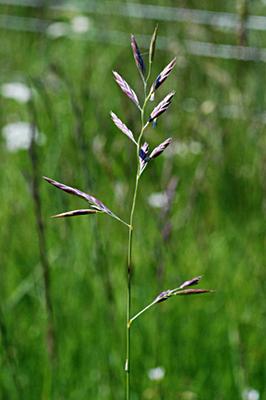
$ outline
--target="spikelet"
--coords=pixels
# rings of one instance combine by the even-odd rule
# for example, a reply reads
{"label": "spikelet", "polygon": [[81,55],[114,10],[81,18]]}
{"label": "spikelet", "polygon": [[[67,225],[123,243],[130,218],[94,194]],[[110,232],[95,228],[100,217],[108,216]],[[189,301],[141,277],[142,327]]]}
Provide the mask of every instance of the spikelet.
{"label": "spikelet", "polygon": [[113,73],[115,80],[123,92],[136,104],[139,109],[140,109],[139,101],[135,92],[134,91],[122,77],[115,71],[113,71]]}
{"label": "spikelet", "polygon": [[139,153],[139,157],[140,167],[139,176],[140,176],[146,167],[149,160],[148,152],[149,148],[149,147],[148,143],[145,142],[141,147]]}
{"label": "spikelet", "polygon": [[144,78],[145,70],[145,66],[144,61],[142,57],[138,46],[134,35],[132,33],[131,38],[131,45],[136,65],[142,77],[143,78]]}
{"label": "spikelet", "polygon": [[136,144],[137,144],[134,138],[132,131],[117,117],[115,113],[111,112],[110,115],[114,123],[117,127],[119,129],[130,139]]}
{"label": "spikelet", "polygon": [[179,288],[182,289],[190,286],[197,285],[201,279],[202,277],[203,276],[199,276],[197,277],[196,277],[190,280],[184,282]]}
{"label": "spikelet", "polygon": [[168,138],[158,146],[152,151],[149,157],[151,159],[153,159],[157,157],[171,144],[172,140],[172,138]]}
{"label": "spikelet", "polygon": [[86,215],[91,214],[95,214],[99,212],[98,210],[92,209],[78,209],[80,210],[75,210],[62,213],[58,214],[52,216],[52,218],[62,218],[76,216]]}
{"label": "spikelet", "polygon": [[168,299],[169,297],[170,295],[171,297],[171,290],[167,290],[162,292],[156,297],[155,301],[158,303],[162,302]]}
{"label": "spikelet", "polygon": [[158,29],[158,25],[156,26],[154,31],[150,42],[149,53],[149,63],[151,64],[153,61],[156,47],[157,33]]}
{"label": "spikelet", "polygon": [[176,56],[163,70],[158,76],[152,86],[153,86],[154,91],[159,88],[162,84],[168,77],[172,71],[176,64]]}
{"label": "spikelet", "polygon": [[82,198],[91,204],[96,210],[101,211],[110,215],[110,216],[114,216],[114,215],[111,210],[110,210],[99,200],[93,196],[83,192],[78,189],[65,185],[47,177],[43,177],[47,182],[61,190],[62,190],[68,193],[79,197]]}
{"label": "spikelet", "polygon": [[156,106],[150,115],[149,120],[149,122],[153,121],[155,119],[160,115],[166,111],[170,105],[173,97],[175,93],[176,92],[172,91]]}
{"label": "spikelet", "polygon": [[184,289],[186,290],[181,290],[177,292],[173,293],[173,295],[194,295],[207,293],[211,293],[212,291],[213,290],[203,289]]}

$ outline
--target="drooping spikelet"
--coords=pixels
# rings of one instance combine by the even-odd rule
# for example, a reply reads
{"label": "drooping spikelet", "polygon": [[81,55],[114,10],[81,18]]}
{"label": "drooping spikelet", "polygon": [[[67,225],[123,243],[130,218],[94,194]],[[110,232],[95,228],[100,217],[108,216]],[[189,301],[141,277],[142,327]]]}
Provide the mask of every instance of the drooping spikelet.
{"label": "drooping spikelet", "polygon": [[47,177],[43,177],[47,182],[61,190],[62,190],[68,193],[82,198],[91,204],[95,209],[103,212],[108,214],[112,216],[114,216],[114,215],[111,210],[110,210],[99,200],[93,196],[83,192],[78,189],[68,186],[54,180]]}

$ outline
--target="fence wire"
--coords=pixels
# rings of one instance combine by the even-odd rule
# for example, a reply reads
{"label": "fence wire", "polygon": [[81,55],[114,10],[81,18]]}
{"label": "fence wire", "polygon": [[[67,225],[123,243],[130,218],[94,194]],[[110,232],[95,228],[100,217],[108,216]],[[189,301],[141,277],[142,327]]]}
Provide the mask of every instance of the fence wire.
{"label": "fence wire", "polygon": [[[179,21],[203,24],[231,29],[237,29],[240,20],[236,14],[220,12],[216,12],[150,5],[145,5],[134,3],[124,3],[103,2],[91,1],[84,6],[76,6],[65,4],[58,5],[50,3],[48,9],[59,12],[88,13],[106,15],[117,15],[130,18],[131,17],[145,19],[169,21]],[[175,37],[160,36],[158,45],[161,50],[168,50],[173,47],[178,50],[183,51],[196,56],[200,56],[227,59],[249,61],[259,61],[266,62],[266,49],[247,46],[242,46],[223,44],[216,44],[208,42],[185,40],[181,42]],[[10,30],[25,32],[47,33],[51,24],[56,23],[54,19],[45,19],[1,14],[0,17],[0,28]],[[121,45],[128,45],[128,34],[122,31],[106,30],[91,28],[86,33],[80,34],[71,31],[70,25],[66,36],[77,39]],[[28,0],[0,0],[0,5],[18,6],[25,7],[32,7],[36,8],[44,6],[44,2]],[[246,22],[248,29],[266,30],[266,17],[258,16],[250,16]],[[150,38],[145,35],[138,35],[140,42],[144,48],[148,46]]]}
{"label": "fence wire", "polygon": [[[238,14],[226,12],[214,12],[214,11],[173,7],[150,4],[146,5],[145,4],[125,2],[127,3],[118,2],[91,0],[85,4],[77,4],[75,5],[67,3],[60,4],[46,1],[22,0],[0,0],[0,5],[4,5],[39,8],[47,5],[47,8],[57,11],[66,11],[81,12],[105,15],[120,16],[129,18],[133,18],[171,22],[188,22],[192,23],[212,26],[218,29],[235,31],[239,26],[241,17]],[[246,17],[245,25],[246,29],[264,31],[266,30],[266,16],[256,16],[252,15]]]}

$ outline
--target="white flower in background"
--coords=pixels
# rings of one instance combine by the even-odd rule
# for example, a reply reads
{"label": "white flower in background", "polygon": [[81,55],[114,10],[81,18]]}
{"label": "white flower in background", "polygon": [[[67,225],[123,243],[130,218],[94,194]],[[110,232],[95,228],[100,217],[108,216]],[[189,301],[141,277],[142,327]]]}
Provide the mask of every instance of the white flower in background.
{"label": "white flower in background", "polygon": [[201,153],[202,151],[202,146],[200,142],[195,141],[191,141],[189,144],[189,149],[191,153],[196,155]]}
{"label": "white flower in background", "polygon": [[186,157],[189,155],[197,155],[201,153],[202,153],[202,145],[200,142],[192,140],[187,142],[175,140],[169,148],[169,149],[165,154],[164,152],[164,157],[171,157],[177,155],[181,157]]}
{"label": "white flower in background", "polygon": [[71,21],[71,27],[73,32],[78,33],[86,33],[91,27],[91,20],[87,17],[83,15],[76,15],[78,16],[73,17]]}
{"label": "white flower in background", "polygon": [[215,109],[216,108],[216,104],[211,100],[205,100],[201,105],[201,107],[200,107],[203,114],[207,115],[212,113]]}
{"label": "white flower in background", "polygon": [[118,202],[119,203],[123,203],[125,199],[126,192],[126,188],[124,184],[122,182],[118,181],[114,183],[114,191],[115,197]]}
{"label": "white flower in background", "polygon": [[32,95],[30,88],[26,85],[22,83],[18,82],[9,82],[11,83],[6,83],[1,85],[1,94],[3,97],[13,99],[19,102],[24,103],[28,102],[30,99]]}
{"label": "white flower in background", "polygon": [[70,28],[69,24],[65,22],[54,22],[49,25],[46,31],[46,33],[50,38],[54,39],[69,35]]}
{"label": "white flower in background", "polygon": [[247,388],[243,391],[242,396],[243,400],[258,400],[260,399],[260,395],[258,391],[256,389],[252,388]]}
{"label": "white flower in background", "polygon": [[[6,144],[6,148],[11,152],[15,152],[21,149],[28,149],[30,146],[32,134],[32,127],[31,123],[19,121],[21,122],[12,123],[5,125],[2,129],[2,134],[5,140]],[[37,143],[41,145],[45,143],[45,137],[43,133],[38,132],[36,128],[35,135]]]}
{"label": "white flower in background", "polygon": [[198,106],[197,101],[195,98],[185,98],[182,104],[183,109],[187,112],[196,112]]}
{"label": "white flower in background", "polygon": [[163,379],[165,375],[165,369],[162,367],[155,367],[157,368],[150,369],[148,372],[148,376],[150,380],[155,381],[159,381]]}
{"label": "white flower in background", "polygon": [[156,193],[152,193],[148,198],[148,202],[151,207],[158,208],[163,208],[167,206],[168,200],[167,194],[164,192],[158,192]]}

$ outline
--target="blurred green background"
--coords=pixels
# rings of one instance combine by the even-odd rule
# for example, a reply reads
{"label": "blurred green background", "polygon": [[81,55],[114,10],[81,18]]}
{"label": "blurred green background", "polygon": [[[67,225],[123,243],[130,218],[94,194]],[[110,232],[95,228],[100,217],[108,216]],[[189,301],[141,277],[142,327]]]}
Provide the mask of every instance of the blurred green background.
{"label": "blurred green background", "polygon": [[[262,19],[250,19],[254,15],[266,17],[266,1],[181,1],[161,0],[112,2],[72,1],[60,3],[6,0],[0,2],[0,126],[0,200],[0,400],[68,399],[120,400],[124,398],[124,373],[127,228],[107,216],[102,215],[60,220],[50,220],[49,215],[85,206],[83,202],[51,187],[41,179],[45,175],[93,194],[124,219],[128,220],[135,173],[135,150],[131,142],[115,128],[108,113],[113,110],[135,133],[139,130],[139,116],[133,104],[121,92],[112,78],[112,70],[117,70],[142,97],[142,85],[132,57],[129,38],[134,32],[147,61],[147,46],[155,25],[159,22],[159,37],[152,78],[176,55],[177,67],[158,93],[157,101],[170,90],[177,90],[170,110],[161,118],[156,128],[147,130],[146,138],[152,147],[171,135],[174,139],[172,146],[144,172],[142,179],[135,221],[134,255],[133,311],[137,312],[163,290],[175,287],[184,280],[203,274],[202,287],[216,289],[212,295],[176,298],[158,305],[133,324],[132,331],[132,399],[227,400],[266,400],[266,326],[265,277],[266,147],[265,126],[266,120],[265,75],[266,22]],[[50,270],[50,293],[54,333],[48,326],[43,274],[43,264]],[[33,132],[37,135],[36,144],[29,149],[29,137]],[[193,14],[166,6],[199,10]],[[175,188],[169,199],[169,186]],[[56,344],[51,351],[53,335]]]}

